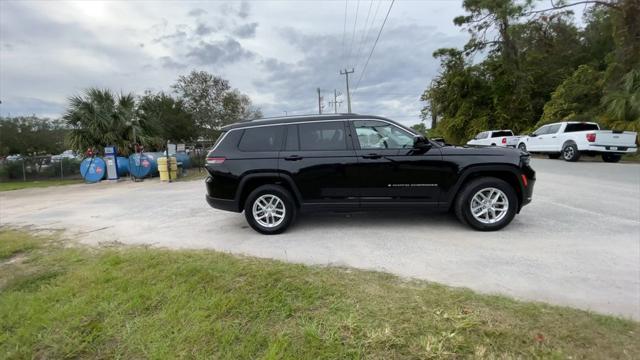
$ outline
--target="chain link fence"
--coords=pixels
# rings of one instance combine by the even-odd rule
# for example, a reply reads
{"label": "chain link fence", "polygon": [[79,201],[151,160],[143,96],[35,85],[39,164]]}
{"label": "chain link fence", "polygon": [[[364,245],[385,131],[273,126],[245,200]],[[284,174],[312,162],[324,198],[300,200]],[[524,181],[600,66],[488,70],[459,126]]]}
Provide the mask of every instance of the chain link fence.
{"label": "chain link fence", "polygon": [[73,159],[65,158],[52,160],[52,156],[35,156],[31,157],[12,158],[0,160],[0,181],[6,182],[15,181],[61,180],[82,179],[80,171],[81,159]]}

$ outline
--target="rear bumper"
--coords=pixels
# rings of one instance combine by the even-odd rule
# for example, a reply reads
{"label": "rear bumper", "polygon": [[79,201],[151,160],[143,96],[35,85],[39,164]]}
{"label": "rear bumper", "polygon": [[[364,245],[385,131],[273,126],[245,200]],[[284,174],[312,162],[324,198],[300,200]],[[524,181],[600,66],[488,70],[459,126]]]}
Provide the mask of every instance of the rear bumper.
{"label": "rear bumper", "polygon": [[587,151],[605,153],[628,154],[634,153],[637,151],[637,147],[635,145],[631,146],[617,146],[601,145],[589,144],[586,149],[579,151]]}
{"label": "rear bumper", "polygon": [[237,212],[241,212],[238,205],[238,202],[234,200],[215,198],[208,195],[205,195],[207,203],[212,207],[218,209],[228,211]]}

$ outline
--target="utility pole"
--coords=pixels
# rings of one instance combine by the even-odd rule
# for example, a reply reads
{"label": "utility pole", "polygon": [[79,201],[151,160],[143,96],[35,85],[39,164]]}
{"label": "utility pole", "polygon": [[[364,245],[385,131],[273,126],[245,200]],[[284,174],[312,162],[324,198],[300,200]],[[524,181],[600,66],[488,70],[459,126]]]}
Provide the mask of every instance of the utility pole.
{"label": "utility pole", "polygon": [[324,107],[323,102],[323,98],[321,95],[321,89],[319,88],[317,88],[318,100],[318,108],[319,114],[322,114],[322,111]]}
{"label": "utility pole", "polygon": [[330,101],[330,105],[333,105],[334,107],[334,113],[338,114],[337,113],[338,105],[343,103],[341,102],[343,101],[337,101],[337,97],[343,95],[335,89],[334,90],[334,100],[332,101]]}
{"label": "utility pole", "polygon": [[348,113],[350,113],[352,112],[351,107],[351,102],[349,86],[349,74],[354,73],[354,71],[353,67],[350,71],[345,68],[343,73],[343,70],[340,70],[340,74],[342,75],[346,75],[346,85],[347,97],[348,109]]}

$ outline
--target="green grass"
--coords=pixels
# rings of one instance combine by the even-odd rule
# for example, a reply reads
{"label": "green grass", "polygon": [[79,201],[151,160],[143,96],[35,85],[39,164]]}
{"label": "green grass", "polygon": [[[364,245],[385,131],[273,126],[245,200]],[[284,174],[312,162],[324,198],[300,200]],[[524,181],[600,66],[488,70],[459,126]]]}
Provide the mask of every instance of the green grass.
{"label": "green grass", "polygon": [[18,231],[0,230],[1,254],[19,254],[21,261],[0,262],[0,351],[2,358],[210,358],[246,359],[435,358],[640,358],[639,323],[568,308],[512,300],[504,297],[480,295],[468,290],[415,281],[408,282],[387,274],[334,268],[313,267],[242,257],[207,251],[174,251],[131,247],[87,248]]}
{"label": "green grass", "polygon": [[32,188],[38,188],[63,185],[76,184],[83,183],[83,180],[75,179],[69,179],[67,180],[51,180],[29,181],[20,181],[0,182],[0,191],[6,191],[23,189]]}

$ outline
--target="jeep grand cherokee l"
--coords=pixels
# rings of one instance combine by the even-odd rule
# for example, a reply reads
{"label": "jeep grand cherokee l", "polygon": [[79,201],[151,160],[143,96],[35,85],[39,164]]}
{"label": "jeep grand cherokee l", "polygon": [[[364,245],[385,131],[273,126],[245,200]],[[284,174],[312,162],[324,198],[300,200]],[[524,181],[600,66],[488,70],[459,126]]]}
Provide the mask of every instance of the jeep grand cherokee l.
{"label": "jeep grand cherokee l", "polygon": [[479,148],[455,147],[432,141],[395,122],[382,117],[351,114],[339,114],[273,118],[242,122],[226,126],[207,158],[206,200],[213,208],[244,213],[252,229],[265,234],[281,233],[291,225],[300,210],[412,209],[419,211],[428,209],[453,210],[460,220],[475,229],[485,231],[502,229],[531,199],[536,174],[529,165],[529,155],[519,150],[495,147]]}

